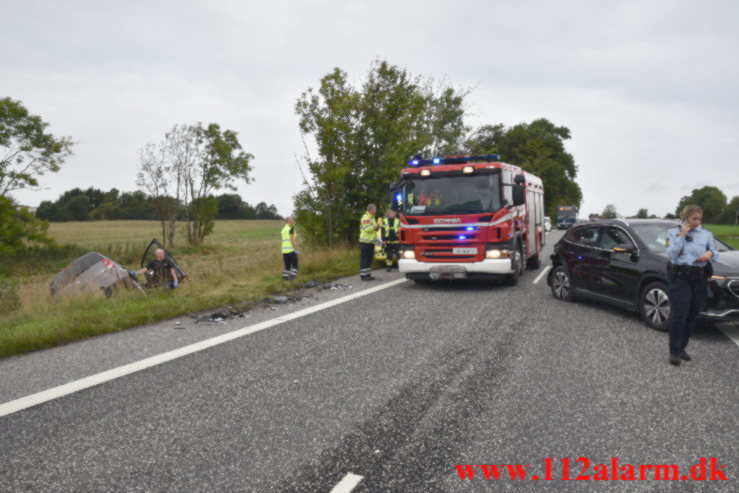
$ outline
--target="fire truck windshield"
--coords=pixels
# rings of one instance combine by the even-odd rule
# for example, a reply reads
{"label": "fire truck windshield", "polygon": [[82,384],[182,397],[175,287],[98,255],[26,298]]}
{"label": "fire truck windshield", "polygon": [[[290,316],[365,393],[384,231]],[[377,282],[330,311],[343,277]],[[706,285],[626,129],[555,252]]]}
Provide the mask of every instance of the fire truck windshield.
{"label": "fire truck windshield", "polygon": [[468,214],[486,212],[497,212],[501,207],[501,194],[500,177],[499,173],[466,176],[445,176],[425,178],[412,178],[407,180],[403,191],[402,210],[405,215],[441,215]]}

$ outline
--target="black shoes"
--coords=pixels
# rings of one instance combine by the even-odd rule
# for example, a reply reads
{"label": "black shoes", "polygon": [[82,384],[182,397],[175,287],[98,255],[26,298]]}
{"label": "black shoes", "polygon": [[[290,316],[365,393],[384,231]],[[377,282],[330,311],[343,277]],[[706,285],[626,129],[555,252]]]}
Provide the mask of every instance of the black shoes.
{"label": "black shoes", "polygon": [[681,357],[676,353],[670,353],[669,358],[669,363],[673,365],[680,365],[681,363]]}
{"label": "black shoes", "polygon": [[678,357],[682,359],[682,360],[689,361],[692,359],[688,353],[686,351],[682,350],[676,353]]}

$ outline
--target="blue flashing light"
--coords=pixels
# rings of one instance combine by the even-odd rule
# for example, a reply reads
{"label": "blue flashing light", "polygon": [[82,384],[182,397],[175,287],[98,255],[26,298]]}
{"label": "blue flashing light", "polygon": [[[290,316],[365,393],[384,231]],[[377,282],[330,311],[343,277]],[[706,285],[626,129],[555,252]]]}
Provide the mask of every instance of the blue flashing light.
{"label": "blue flashing light", "polygon": [[410,161],[409,164],[413,166],[417,166],[421,163],[420,162],[418,159],[414,159]]}
{"label": "blue flashing light", "polygon": [[470,231],[474,231],[475,228],[473,226],[469,226],[465,228],[467,229],[465,230]]}
{"label": "blue flashing light", "polygon": [[433,164],[437,165],[441,163],[442,159],[438,157],[436,157],[432,159]]}
{"label": "blue flashing light", "polygon": [[461,240],[464,240],[468,238],[464,235],[460,235],[458,238]]}
{"label": "blue flashing light", "polygon": [[396,200],[397,202],[401,202],[402,198],[402,194],[397,194],[396,196]]}

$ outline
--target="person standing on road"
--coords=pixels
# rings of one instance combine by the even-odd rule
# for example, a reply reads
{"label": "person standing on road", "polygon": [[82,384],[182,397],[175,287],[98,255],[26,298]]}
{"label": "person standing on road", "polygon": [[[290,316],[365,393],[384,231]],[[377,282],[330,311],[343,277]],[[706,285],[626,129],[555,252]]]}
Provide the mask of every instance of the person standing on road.
{"label": "person standing on road", "polygon": [[284,266],[282,273],[282,280],[291,280],[296,278],[298,271],[298,255],[295,228],[295,220],[293,216],[288,216],[285,220],[285,224],[281,231],[281,243]]}
{"label": "person standing on road", "polygon": [[671,318],[669,330],[669,362],[674,365],[679,365],[682,361],[692,359],[685,350],[699,314],[705,301],[707,289],[707,277],[710,277],[712,270],[710,263],[717,260],[719,253],[715,246],[713,234],[701,226],[703,214],[702,209],[696,205],[687,205],[681,212],[682,225],[669,230],[666,242],[666,250],[669,261],[668,268],[668,293],[671,309]]}
{"label": "person standing on road", "polygon": [[394,264],[396,265],[399,258],[399,239],[398,235],[399,225],[399,221],[396,215],[396,211],[389,207],[387,210],[386,216],[383,221],[382,230],[382,239],[384,246],[386,257],[386,271],[390,272]]}
{"label": "person standing on road", "polygon": [[374,251],[374,243],[379,226],[375,220],[376,208],[375,204],[369,204],[365,212],[360,220],[360,232],[359,236],[360,250],[360,277],[362,281],[370,281],[375,279],[371,274],[371,267]]}

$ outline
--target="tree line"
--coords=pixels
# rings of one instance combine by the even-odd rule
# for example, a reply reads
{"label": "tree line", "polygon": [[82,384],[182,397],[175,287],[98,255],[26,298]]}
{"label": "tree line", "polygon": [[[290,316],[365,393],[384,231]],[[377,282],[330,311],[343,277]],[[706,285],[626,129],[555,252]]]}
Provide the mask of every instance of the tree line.
{"label": "tree line", "polygon": [[564,141],[572,138],[569,129],[542,118],[508,127],[500,123],[492,123],[476,128],[469,127],[464,120],[467,91],[428,79],[412,75],[406,70],[379,59],[372,64],[363,82],[357,85],[351,84],[347,73],[338,67],[321,78],[317,89],[308,88],[295,103],[301,134],[312,142],[316,155],[310,153],[308,144],[300,162],[305,187],[294,197],[296,216],[304,235],[321,244],[356,240],[358,218],[370,202],[383,206],[389,202],[388,184],[399,180],[400,171],[413,156],[420,154],[426,157],[454,154],[500,154],[501,158],[541,177],[545,187],[545,210],[553,217],[559,204],[581,205],[582,193],[576,179],[578,168],[572,155],[565,150]]}
{"label": "tree line", "polygon": [[[130,220],[156,220],[157,202],[164,200],[172,202],[177,210],[177,220],[184,220],[186,216],[183,204],[170,196],[153,197],[142,191],[122,192],[115,188],[105,191],[91,187],[85,190],[75,188],[65,192],[55,201],[43,201],[35,211],[36,217],[52,222],[129,219]],[[254,206],[244,201],[239,194],[222,194],[212,197],[217,205],[216,219],[282,219],[275,206],[261,202]]]}
{"label": "tree line", "polygon": [[[689,195],[684,196],[679,200],[674,213],[667,213],[663,218],[676,220],[684,207],[691,204],[700,206],[703,210],[703,222],[711,224],[732,224],[737,225],[739,221],[739,195],[735,196],[730,200],[717,186],[706,186],[699,188],[693,189]],[[608,203],[599,217],[604,219],[617,218],[618,214],[615,205]],[[640,208],[635,215],[630,217],[642,219],[659,217],[654,214],[650,214],[646,208]]]}

